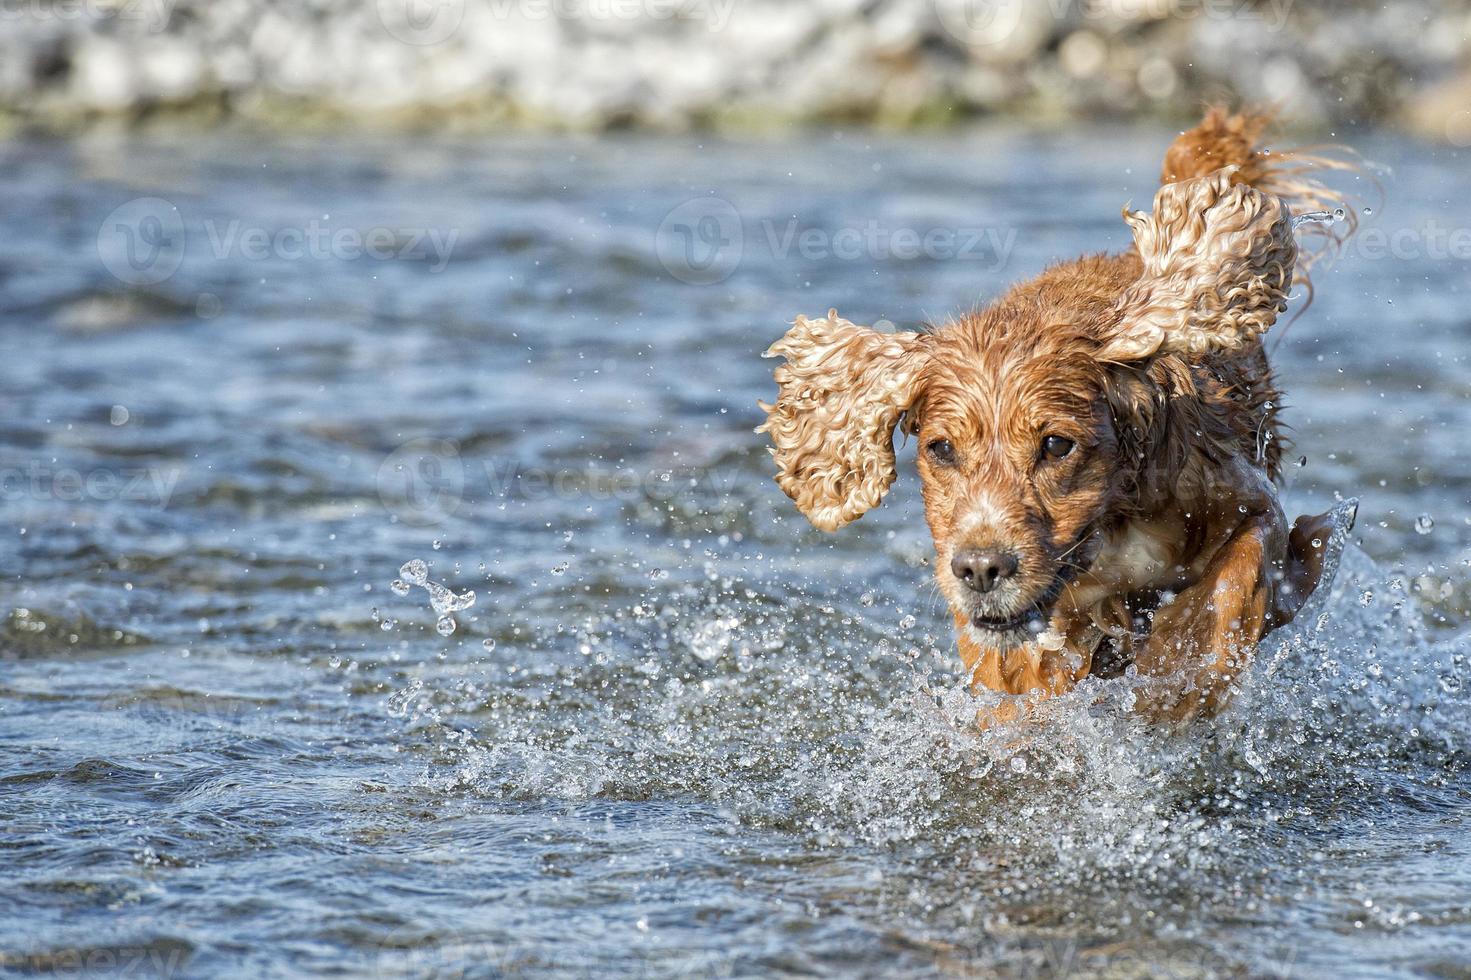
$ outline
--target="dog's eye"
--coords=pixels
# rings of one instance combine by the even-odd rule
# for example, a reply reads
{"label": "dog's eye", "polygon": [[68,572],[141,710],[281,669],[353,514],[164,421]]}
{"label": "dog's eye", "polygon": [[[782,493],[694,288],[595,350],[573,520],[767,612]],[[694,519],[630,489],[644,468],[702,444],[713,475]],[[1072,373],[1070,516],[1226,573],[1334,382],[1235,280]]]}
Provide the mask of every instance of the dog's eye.
{"label": "dog's eye", "polygon": [[943,465],[952,465],[955,461],[955,452],[952,443],[945,439],[937,439],[928,443],[926,448],[932,459],[936,462]]}
{"label": "dog's eye", "polygon": [[1075,443],[1071,440],[1054,435],[1044,438],[1041,445],[1042,453],[1045,458],[1054,460],[1064,458],[1073,450]]}

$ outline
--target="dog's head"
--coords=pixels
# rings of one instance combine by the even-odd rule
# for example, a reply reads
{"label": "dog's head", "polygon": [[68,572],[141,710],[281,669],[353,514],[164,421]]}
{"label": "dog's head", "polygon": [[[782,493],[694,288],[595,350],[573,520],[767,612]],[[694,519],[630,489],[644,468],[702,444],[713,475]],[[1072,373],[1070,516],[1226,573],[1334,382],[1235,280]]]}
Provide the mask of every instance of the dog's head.
{"label": "dog's head", "polygon": [[[817,527],[834,531],[876,505],[895,478],[894,428],[916,435],[927,520],[935,541],[938,581],[953,610],[987,646],[1006,648],[1025,641],[1042,628],[1061,593],[1093,557],[1099,532],[1129,506],[1147,461],[1149,418],[1187,358],[1241,347],[1270,327],[1285,304],[1296,255],[1290,220],[1282,201],[1232,181],[1230,170],[1162,187],[1150,213],[1124,214],[1133,229],[1140,265],[1099,262],[1071,278],[1041,279],[988,309],[928,333],[882,333],[830,315],[814,320],[803,318],[767,353],[788,359],[774,372],[781,392],[762,428],[773,439],[778,483]],[[1139,269],[1137,278],[1120,282],[1117,269]]]}

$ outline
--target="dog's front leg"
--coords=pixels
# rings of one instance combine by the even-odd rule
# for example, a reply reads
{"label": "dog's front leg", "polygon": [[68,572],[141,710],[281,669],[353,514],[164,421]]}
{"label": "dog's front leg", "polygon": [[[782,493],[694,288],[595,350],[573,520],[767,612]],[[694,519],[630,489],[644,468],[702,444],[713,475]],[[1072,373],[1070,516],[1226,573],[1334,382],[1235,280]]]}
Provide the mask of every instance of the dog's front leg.
{"label": "dog's front leg", "polygon": [[1137,649],[1135,661],[1140,676],[1159,680],[1142,686],[1137,709],[1157,720],[1182,721],[1201,715],[1211,716],[1224,707],[1230,697],[1232,681],[1247,668],[1266,629],[1268,612],[1272,608],[1274,585],[1273,568],[1279,566],[1287,546],[1279,511],[1250,516],[1224,544],[1210,562],[1202,578],[1156,612],[1149,637]]}
{"label": "dog's front leg", "polygon": [[1069,692],[1089,671],[1092,647],[1096,645],[1096,631],[1081,618],[1074,627],[1057,630],[1067,641],[1061,649],[1047,649],[1036,642],[1007,650],[979,646],[964,630],[964,620],[957,617],[960,634],[959,644],[962,661],[970,674],[972,691],[986,690],[1027,697],[1011,700],[980,713],[978,723],[983,729],[1020,718],[1035,701]]}

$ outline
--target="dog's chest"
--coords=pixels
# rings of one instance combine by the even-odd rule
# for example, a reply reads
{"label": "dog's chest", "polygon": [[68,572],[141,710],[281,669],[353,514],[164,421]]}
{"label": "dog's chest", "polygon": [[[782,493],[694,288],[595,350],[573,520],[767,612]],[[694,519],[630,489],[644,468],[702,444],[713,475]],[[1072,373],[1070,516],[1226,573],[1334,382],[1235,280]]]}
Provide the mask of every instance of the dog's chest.
{"label": "dog's chest", "polygon": [[1078,584],[1084,606],[1092,599],[1149,589],[1168,588],[1178,582],[1187,572],[1182,566],[1182,542],[1184,535],[1181,520],[1159,519],[1152,521],[1135,521],[1110,537]]}

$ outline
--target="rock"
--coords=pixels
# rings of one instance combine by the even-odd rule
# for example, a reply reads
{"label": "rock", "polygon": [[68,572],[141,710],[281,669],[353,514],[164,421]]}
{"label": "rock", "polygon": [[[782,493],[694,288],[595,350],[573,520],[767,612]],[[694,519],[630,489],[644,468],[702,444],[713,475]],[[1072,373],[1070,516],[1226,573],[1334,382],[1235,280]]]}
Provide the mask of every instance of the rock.
{"label": "rock", "polygon": [[138,79],[135,69],[136,55],[123,40],[99,35],[82,36],[70,57],[70,93],[82,110],[118,111],[133,108],[139,97]]}
{"label": "rock", "polygon": [[1421,135],[1460,147],[1471,147],[1471,68],[1464,73],[1438,84],[1420,95],[1413,103],[1408,114],[1412,127]]}
{"label": "rock", "polygon": [[204,56],[197,46],[177,37],[154,37],[141,43],[136,64],[140,80],[140,87],[152,97],[165,101],[182,101],[196,96],[204,88],[203,81],[205,61]]}
{"label": "rock", "polygon": [[891,122],[1037,108],[1076,115],[1149,109],[1181,119],[1222,94],[1285,105],[1285,116],[1325,127],[1342,122],[1411,121],[1420,131],[1453,142],[1467,139],[1465,66],[1471,61],[1471,17],[1460,0],[1401,0],[1391,8],[1365,0],[1237,5],[1089,0],[578,0],[131,0],[108,14],[62,16],[49,4],[22,4],[0,32],[0,114],[39,126],[206,101],[242,116],[272,120],[283,101],[300,112],[416,120],[435,110],[511,116],[541,124],[587,127],[632,123],[671,128],[699,119],[864,117]]}

